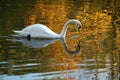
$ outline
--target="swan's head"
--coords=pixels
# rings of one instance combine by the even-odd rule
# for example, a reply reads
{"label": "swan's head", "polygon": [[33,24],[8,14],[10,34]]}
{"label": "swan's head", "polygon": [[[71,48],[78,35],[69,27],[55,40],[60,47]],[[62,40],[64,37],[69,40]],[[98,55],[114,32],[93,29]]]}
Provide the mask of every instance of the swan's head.
{"label": "swan's head", "polygon": [[70,19],[72,20],[67,21],[76,25],[78,29],[79,32],[81,30],[79,29],[83,26],[82,25],[80,21],[75,19]]}
{"label": "swan's head", "polygon": [[61,33],[60,32],[60,37],[65,37],[66,31],[69,24],[75,24],[77,27],[79,32],[81,30],[79,29],[83,26],[82,25],[80,21],[75,19],[70,19],[72,20],[68,20],[65,24]]}
{"label": "swan's head", "polygon": [[82,26],[81,22],[79,20],[75,20],[75,25],[77,26],[79,33],[80,31],[80,29]]}

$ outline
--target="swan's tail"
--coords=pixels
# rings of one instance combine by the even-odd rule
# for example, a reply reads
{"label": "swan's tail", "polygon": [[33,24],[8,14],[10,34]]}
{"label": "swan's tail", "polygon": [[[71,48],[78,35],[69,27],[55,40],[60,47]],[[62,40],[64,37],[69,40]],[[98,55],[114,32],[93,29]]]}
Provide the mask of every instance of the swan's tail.
{"label": "swan's tail", "polygon": [[13,32],[17,34],[21,34],[22,32],[23,31],[19,31],[13,30]]}
{"label": "swan's tail", "polygon": [[28,36],[28,33],[21,31],[14,30],[12,31],[18,35],[16,36],[24,37]]}

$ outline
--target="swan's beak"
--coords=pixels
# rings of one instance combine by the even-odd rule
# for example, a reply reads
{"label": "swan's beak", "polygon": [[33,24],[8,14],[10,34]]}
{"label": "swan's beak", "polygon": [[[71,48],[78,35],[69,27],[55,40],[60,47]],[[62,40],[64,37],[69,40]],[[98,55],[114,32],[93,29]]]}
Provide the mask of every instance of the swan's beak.
{"label": "swan's beak", "polygon": [[80,30],[81,26],[78,26],[78,30],[80,33]]}
{"label": "swan's beak", "polygon": [[80,27],[81,29],[82,25],[79,21],[76,25],[78,28],[79,33],[80,31]]}

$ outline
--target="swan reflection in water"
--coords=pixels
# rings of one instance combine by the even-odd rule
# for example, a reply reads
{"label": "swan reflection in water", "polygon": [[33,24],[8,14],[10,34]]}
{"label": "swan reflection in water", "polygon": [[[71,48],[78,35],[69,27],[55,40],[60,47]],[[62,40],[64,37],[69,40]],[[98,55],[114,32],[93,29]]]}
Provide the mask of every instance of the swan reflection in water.
{"label": "swan reflection in water", "polygon": [[60,40],[65,50],[68,54],[78,54],[80,51],[80,47],[81,49],[80,44],[80,40],[78,43],[76,47],[76,50],[74,51],[69,50],[67,46],[65,38],[57,39],[30,39],[24,38],[20,38],[12,41],[22,42],[24,44],[22,45],[28,46],[32,48],[40,48],[45,47],[55,42],[56,41]]}

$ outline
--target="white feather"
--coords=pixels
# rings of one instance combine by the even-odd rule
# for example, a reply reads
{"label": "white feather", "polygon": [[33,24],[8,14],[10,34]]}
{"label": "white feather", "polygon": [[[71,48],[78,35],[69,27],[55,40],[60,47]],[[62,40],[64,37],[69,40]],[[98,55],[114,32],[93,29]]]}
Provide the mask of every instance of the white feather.
{"label": "white feather", "polygon": [[78,23],[80,25],[82,24],[77,20],[72,19],[72,20],[67,21],[63,28],[62,32],[59,34],[56,33],[51,30],[46,26],[42,24],[37,24],[31,25],[21,30],[21,31],[14,30],[12,31],[18,34],[18,35],[22,37],[27,37],[25,36],[30,35],[32,39],[33,38],[60,38],[65,37],[66,32],[68,24],[71,23]]}

